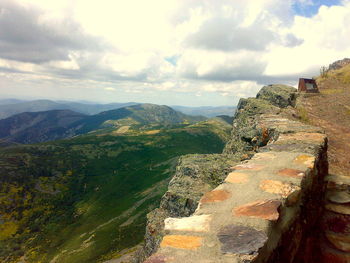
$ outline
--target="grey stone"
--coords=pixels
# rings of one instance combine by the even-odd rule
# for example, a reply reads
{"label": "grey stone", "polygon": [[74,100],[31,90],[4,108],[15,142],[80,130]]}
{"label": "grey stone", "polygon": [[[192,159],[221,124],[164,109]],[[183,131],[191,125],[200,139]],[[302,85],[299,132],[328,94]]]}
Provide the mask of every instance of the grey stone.
{"label": "grey stone", "polygon": [[278,107],[283,108],[290,106],[294,107],[295,105],[297,95],[296,91],[298,91],[293,87],[289,86],[280,84],[276,84],[272,85],[264,86],[258,93],[256,97],[259,99],[263,99],[268,101],[272,104]]}
{"label": "grey stone", "polygon": [[249,255],[256,254],[260,248],[264,246],[265,242],[267,241],[267,237],[265,233],[249,227],[236,225],[228,225],[221,229],[217,235],[222,245],[221,248],[222,253],[245,254]]}

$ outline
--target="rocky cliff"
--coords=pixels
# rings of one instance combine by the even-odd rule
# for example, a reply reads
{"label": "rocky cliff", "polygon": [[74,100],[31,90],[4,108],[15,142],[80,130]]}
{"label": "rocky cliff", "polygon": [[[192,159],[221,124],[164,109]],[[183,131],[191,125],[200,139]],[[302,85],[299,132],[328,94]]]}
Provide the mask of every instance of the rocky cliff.
{"label": "rocky cliff", "polygon": [[[299,233],[296,242],[305,243],[311,235],[312,230],[316,223],[315,217],[322,212],[318,203],[322,202],[323,185],[319,180],[325,175],[327,168],[325,153],[326,145],[325,137],[320,129],[287,119],[297,115],[295,108],[297,96],[296,89],[285,85],[270,85],[262,88],[255,98],[241,99],[234,117],[231,138],[226,145],[223,154],[209,155],[193,155],[183,156],[180,160],[173,178],[166,193],[162,198],[160,207],[148,214],[148,221],[146,232],[144,249],[138,256],[137,262],[141,262],[150,255],[156,252],[161,242],[162,248],[146,262],[204,262],[196,261],[200,255],[206,258],[212,257],[209,252],[213,247],[221,247],[222,254],[215,255],[215,260],[205,262],[224,262],[233,255],[241,254],[236,258],[237,262],[250,262],[256,258],[262,248],[265,252],[263,258],[269,262],[281,262],[272,260],[281,260],[289,256],[291,260],[282,262],[292,262],[298,258],[301,252],[298,245],[282,249],[290,236]],[[299,152],[304,154],[306,159],[316,155],[321,164],[317,171],[307,180],[302,180],[298,182],[282,182],[275,180],[265,180],[265,186],[259,186],[275,194],[280,193],[279,199],[272,199],[265,204],[266,196],[254,187],[248,186],[239,189],[233,203],[243,203],[246,195],[243,191],[252,192],[249,197],[262,195],[264,200],[257,204],[257,211],[267,204],[272,210],[296,198],[288,196],[293,193],[299,199],[295,202],[301,205],[297,208],[293,208],[295,213],[289,212],[289,222],[284,222],[279,231],[272,230],[267,226],[277,219],[261,223],[254,222],[255,228],[243,228],[241,220],[238,226],[229,225],[222,229],[209,230],[226,224],[221,221],[226,215],[220,215],[219,210],[214,213],[206,208],[207,203],[219,203],[224,200],[232,198],[231,190],[238,191],[234,187],[229,191],[220,189],[228,187],[228,178],[232,177],[231,183],[243,183],[248,181],[248,175],[236,173],[237,178],[233,178],[232,170],[249,170],[260,164],[249,164],[249,159],[257,152],[270,152],[261,157],[253,158],[267,162],[276,162],[280,165],[290,166],[286,160],[292,158],[297,158]],[[227,232],[248,231],[253,238],[259,240],[260,234],[263,241],[248,248],[232,250],[232,239],[227,242]],[[202,245],[191,247],[194,243],[202,243],[203,235],[198,237],[177,234],[187,232],[182,228],[191,224],[198,225],[190,227],[190,232],[207,232],[217,236],[203,250],[207,252],[191,253]],[[303,177],[294,171],[304,175],[310,173],[308,168],[304,171],[296,169],[287,168],[279,170],[291,177]],[[176,247],[177,242],[189,244],[190,255],[182,251],[181,257],[169,248]],[[306,197],[301,198],[295,191],[303,188],[307,192],[319,192],[318,197],[311,201]],[[264,231],[275,231],[276,238],[272,241],[264,242],[268,239]],[[302,220],[307,221],[310,226],[310,231],[301,231],[304,226]],[[266,156],[283,158],[279,161],[270,161]],[[307,207],[310,212],[301,212],[301,207]],[[212,218],[219,216],[214,223],[208,223]],[[302,141],[299,137],[306,136],[306,141]],[[245,159],[248,164],[238,164]],[[261,228],[256,237],[256,228]],[[282,143],[274,143],[282,138]],[[270,243],[270,248],[266,248],[266,243]],[[217,243],[217,239],[221,240],[221,245]],[[271,253],[272,249],[279,252]],[[290,134],[297,134],[294,138]],[[293,229],[287,232],[288,227]],[[242,211],[249,209],[243,207]],[[187,261],[183,261],[185,256]]]}

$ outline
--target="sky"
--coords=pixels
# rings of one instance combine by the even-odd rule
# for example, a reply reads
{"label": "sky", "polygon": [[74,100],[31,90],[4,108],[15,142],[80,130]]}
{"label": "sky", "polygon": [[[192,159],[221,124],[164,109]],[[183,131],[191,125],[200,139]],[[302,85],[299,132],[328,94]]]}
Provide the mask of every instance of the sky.
{"label": "sky", "polygon": [[96,101],[105,103],[133,101],[172,105],[201,106],[235,105],[240,97],[254,96],[262,86],[275,83],[296,85],[299,77],[312,77],[318,75],[320,67],[350,56],[350,0],[160,0],[0,0],[0,98],[52,99]]}

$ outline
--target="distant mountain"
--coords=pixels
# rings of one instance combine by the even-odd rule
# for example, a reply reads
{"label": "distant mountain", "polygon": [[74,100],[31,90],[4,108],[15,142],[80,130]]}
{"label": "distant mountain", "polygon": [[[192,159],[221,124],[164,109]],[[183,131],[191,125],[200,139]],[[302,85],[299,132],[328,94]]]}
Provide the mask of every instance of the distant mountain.
{"label": "distant mountain", "polygon": [[[23,112],[36,112],[54,110],[69,110],[89,115],[97,114],[102,112],[121,108],[134,105],[141,104],[136,102],[100,104],[98,103],[79,101],[81,102],[60,101],[44,100],[37,100],[27,101],[16,99],[0,99],[0,120]],[[197,107],[175,106],[169,106],[174,109],[188,115],[212,117],[223,115],[233,116],[236,107],[222,106],[215,107],[209,106]]]}
{"label": "distant mountain", "polygon": [[19,103],[24,102],[23,100],[15,99],[0,99],[0,105],[5,105]]}
{"label": "distant mountain", "polygon": [[0,100],[0,120],[20,113],[27,112],[34,112],[54,110],[69,110],[81,113],[90,115],[99,113],[105,111],[124,107],[137,104],[133,102],[123,103],[97,104],[87,104],[75,102],[57,102],[49,100],[22,101],[13,99],[9,99],[5,100]]}
{"label": "distant mountain", "polygon": [[147,104],[138,104],[114,110],[107,111],[91,116],[89,116],[74,124],[77,128],[76,134],[82,134],[102,128],[135,125],[146,125],[155,124],[164,126],[185,123],[192,123],[206,119],[205,117],[199,116],[190,116],[177,111],[165,105]]}
{"label": "distant mountain", "polygon": [[189,115],[199,115],[209,117],[213,117],[221,115],[224,115],[233,116],[235,111],[236,107],[226,106],[222,106],[214,107],[210,106],[196,107],[176,106],[170,106],[174,109]]}
{"label": "distant mountain", "polygon": [[200,117],[189,116],[182,113],[178,112],[167,106],[163,106],[151,104],[140,104],[113,110],[107,111],[94,115],[90,116],[68,110],[57,110],[38,112],[31,112],[21,113],[2,120],[0,120],[0,138],[3,142],[14,142],[27,144],[50,141],[74,136],[105,128],[118,128],[123,126],[132,127],[130,126],[156,125],[160,125],[164,127],[169,125],[188,124],[207,119],[204,117]]}
{"label": "distant mountain", "polygon": [[86,115],[68,110],[52,110],[54,111],[34,112],[29,112],[21,113],[0,121],[0,138],[5,141],[24,143],[42,142],[67,137],[74,135],[73,131],[70,128],[72,124],[86,117]]}

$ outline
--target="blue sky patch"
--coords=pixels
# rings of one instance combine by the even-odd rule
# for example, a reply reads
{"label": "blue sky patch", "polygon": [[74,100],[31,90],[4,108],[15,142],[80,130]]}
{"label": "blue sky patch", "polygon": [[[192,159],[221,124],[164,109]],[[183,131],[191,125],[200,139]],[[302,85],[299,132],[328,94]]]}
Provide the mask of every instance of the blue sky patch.
{"label": "blue sky patch", "polygon": [[293,4],[293,9],[295,14],[298,15],[306,17],[311,17],[317,13],[319,9],[322,5],[327,6],[341,5],[341,0],[313,0],[311,1],[304,1],[304,4],[300,1],[295,1]]}
{"label": "blue sky patch", "polygon": [[172,56],[171,57],[167,57],[164,59],[173,65],[176,66],[179,56]]}

